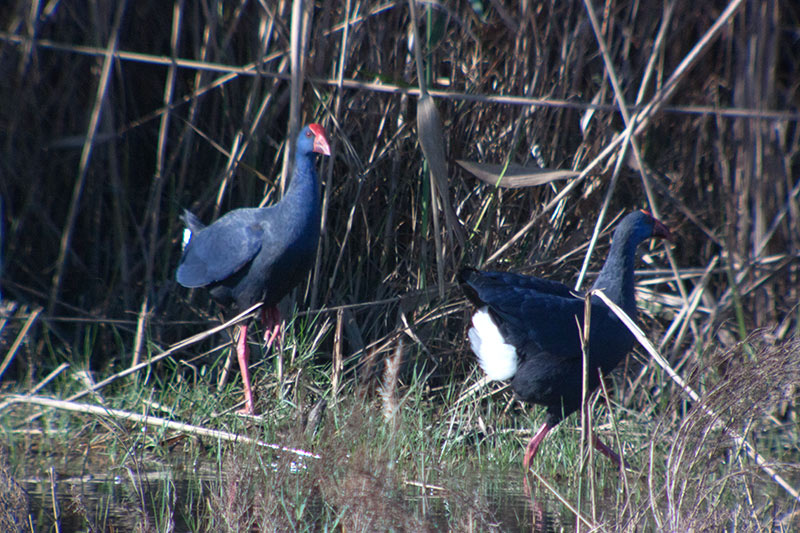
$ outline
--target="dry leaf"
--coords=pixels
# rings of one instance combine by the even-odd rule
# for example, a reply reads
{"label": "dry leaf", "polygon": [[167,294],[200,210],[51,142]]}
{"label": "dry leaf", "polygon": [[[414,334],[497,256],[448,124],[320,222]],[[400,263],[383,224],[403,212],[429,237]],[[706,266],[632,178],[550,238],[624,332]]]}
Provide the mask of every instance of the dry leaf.
{"label": "dry leaf", "polygon": [[578,171],[550,169],[535,167],[528,167],[512,164],[508,165],[506,172],[502,175],[503,165],[462,160],[455,161],[463,168],[481,180],[491,185],[506,188],[521,188],[542,185],[557,180],[566,179],[580,175]]}

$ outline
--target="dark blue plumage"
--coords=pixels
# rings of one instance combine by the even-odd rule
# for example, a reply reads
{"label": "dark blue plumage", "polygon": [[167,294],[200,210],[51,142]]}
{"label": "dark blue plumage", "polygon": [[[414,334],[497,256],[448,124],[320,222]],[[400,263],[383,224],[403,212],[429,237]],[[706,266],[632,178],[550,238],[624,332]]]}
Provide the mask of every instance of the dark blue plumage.
{"label": "dark blue plumage", "polygon": [[[330,154],[329,144],[323,128],[316,124],[310,124],[301,131],[296,142],[296,157],[293,177],[282,200],[274,205],[262,208],[243,208],[230,211],[208,226],[204,226],[192,213],[185,211],[182,218],[191,234],[180,261],[176,275],[177,282],[188,288],[207,287],[213,298],[222,305],[235,304],[241,311],[263,301],[264,316],[268,333],[268,346],[278,334],[280,319],[276,306],[281,299],[306,276],[314,261],[320,232],[320,196],[314,153]],[[244,411],[251,415],[254,411],[249,381],[247,346],[245,340],[247,325],[240,326],[237,349],[245,383],[246,405]]]}
{"label": "dark blue plumage", "polygon": [[[522,401],[544,405],[547,409],[546,422],[529,444],[525,459],[526,468],[546,433],[566,416],[580,408],[582,393],[582,354],[579,341],[577,323],[583,324],[584,304],[583,295],[560,283],[516,274],[465,269],[459,275],[462,288],[470,301],[480,309],[473,318],[470,342],[484,369],[492,379],[511,379],[511,387]],[[601,290],[630,316],[636,318],[633,276],[637,245],[649,237],[670,237],[669,230],[660,222],[645,212],[637,211],[626,216],[616,228],[607,260],[592,288]],[[634,339],[630,332],[598,297],[592,297],[591,324],[589,342],[589,388],[593,390],[600,382],[598,369],[604,374],[610,372],[632,348]],[[614,459],[616,454],[596,440],[599,449]]]}

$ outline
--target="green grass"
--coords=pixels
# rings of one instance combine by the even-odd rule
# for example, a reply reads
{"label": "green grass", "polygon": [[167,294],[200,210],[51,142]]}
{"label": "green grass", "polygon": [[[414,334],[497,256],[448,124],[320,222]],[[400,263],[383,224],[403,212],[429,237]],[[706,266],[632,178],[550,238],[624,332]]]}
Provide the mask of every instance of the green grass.
{"label": "green grass", "polygon": [[[47,410],[31,425],[24,418],[40,409],[17,404],[0,417],[6,436],[6,467],[25,484],[32,496],[34,521],[43,529],[55,521],[50,490],[55,490],[60,507],[59,524],[97,530],[133,526],[150,530],[190,530],[333,531],[490,529],[500,522],[502,530],[524,528],[544,516],[550,523],[571,529],[575,515],[532,475],[528,476],[534,499],[523,496],[521,461],[524,445],[543,418],[543,409],[522,406],[494,384],[458,404],[457,400],[474,381],[445,374],[442,387],[431,388],[430,363],[409,348],[399,380],[382,394],[349,379],[334,401],[331,394],[330,366],[322,352],[305,352],[321,323],[313,321],[289,332],[284,343],[284,379],[277,381],[274,354],[263,359],[254,372],[261,418],[241,418],[231,411],[241,397],[238,375],[218,394],[214,380],[224,359],[214,355],[198,360],[190,373],[177,360],[167,359],[145,379],[124,378],[98,393],[108,407],[219,429],[318,454],[320,458],[303,458],[250,444],[236,444],[104,417]],[[764,524],[792,507],[785,494],[737,450],[712,421],[685,406],[676,393],[665,407],[657,402],[626,410],[613,401],[610,413],[599,397],[592,422],[607,443],[616,443],[608,418],[613,415],[630,465],[623,477],[605,457],[596,453],[591,463],[582,462],[578,417],[570,417],[549,435],[532,468],[589,521],[614,529],[681,528],[688,524]],[[774,401],[793,375],[771,383],[756,382],[756,366],[747,371],[731,372],[708,388],[708,401],[734,429],[749,425],[748,435],[773,462],[798,463],[797,427],[775,426],[759,410]],[[761,349],[761,371],[781,370],[778,358],[788,351]],[[64,374],[50,384],[61,398],[81,388]],[[318,424],[307,425],[309,412],[320,399],[329,402]],[[742,397],[714,393],[734,381]],[[396,402],[395,421],[384,418],[385,402]],[[784,463],[780,470],[796,477],[796,470]]]}

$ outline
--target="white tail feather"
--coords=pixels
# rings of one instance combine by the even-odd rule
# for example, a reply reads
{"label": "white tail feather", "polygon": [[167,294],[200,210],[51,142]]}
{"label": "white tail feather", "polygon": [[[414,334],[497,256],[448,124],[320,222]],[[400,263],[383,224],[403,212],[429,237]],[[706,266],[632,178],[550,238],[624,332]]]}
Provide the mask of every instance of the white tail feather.
{"label": "white tail feather", "polygon": [[473,326],[468,332],[471,348],[476,355],[481,367],[490,380],[505,380],[511,378],[516,373],[518,362],[516,350],[513,346],[506,343],[502,335],[490,315],[487,307],[483,307],[474,314],[472,320]]}
{"label": "white tail feather", "polygon": [[181,245],[182,252],[186,247],[191,239],[192,235],[192,231],[188,228],[183,229],[182,240],[182,247]]}

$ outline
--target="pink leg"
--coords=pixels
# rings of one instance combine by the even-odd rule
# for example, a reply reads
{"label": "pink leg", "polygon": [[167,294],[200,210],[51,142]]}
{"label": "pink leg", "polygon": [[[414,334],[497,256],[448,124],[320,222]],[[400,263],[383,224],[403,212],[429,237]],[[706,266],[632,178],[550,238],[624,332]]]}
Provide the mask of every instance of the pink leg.
{"label": "pink leg", "polygon": [[593,441],[595,448],[605,455],[618,467],[619,467],[622,461],[619,455],[606,445],[595,435]]}
{"label": "pink leg", "polygon": [[595,448],[610,459],[618,468],[623,462],[618,454],[613,450],[601,441],[596,434],[592,433],[591,438],[593,444]]}
{"label": "pink leg", "polygon": [[536,454],[541,443],[547,434],[553,427],[545,423],[540,428],[534,437],[529,442],[527,446],[523,462],[524,470],[527,471],[533,458]]}
{"label": "pink leg", "polygon": [[241,414],[255,415],[254,403],[250,380],[249,363],[249,350],[246,339],[247,335],[247,325],[242,323],[239,327],[239,335],[237,341],[237,356],[242,376],[245,399],[245,407],[238,411]]}

